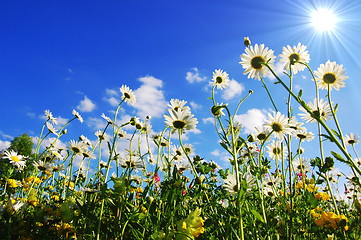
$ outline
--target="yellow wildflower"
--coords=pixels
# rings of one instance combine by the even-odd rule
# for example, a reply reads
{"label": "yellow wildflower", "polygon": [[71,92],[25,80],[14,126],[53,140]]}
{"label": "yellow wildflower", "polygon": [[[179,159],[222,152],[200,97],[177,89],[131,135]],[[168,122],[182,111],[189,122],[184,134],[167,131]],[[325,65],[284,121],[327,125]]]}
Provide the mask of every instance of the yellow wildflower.
{"label": "yellow wildflower", "polygon": [[9,187],[14,188],[19,187],[19,182],[17,180],[13,179],[8,179],[8,181],[7,182]]}
{"label": "yellow wildflower", "polygon": [[316,192],[318,193],[314,194],[314,196],[317,200],[321,200],[326,201],[330,200],[331,196],[327,193],[323,192]]}
{"label": "yellow wildflower", "polygon": [[198,237],[202,232],[203,234],[205,230],[204,227],[204,219],[200,216],[201,212],[201,209],[197,208],[189,214],[187,218],[177,222],[177,230],[183,234],[177,234],[176,237],[177,240],[194,239],[194,237]]}
{"label": "yellow wildflower", "polygon": [[346,224],[348,221],[348,220],[345,215],[341,214],[342,215],[338,215],[333,212],[322,212],[320,218],[319,218],[314,221],[316,225],[320,227],[337,229],[339,226],[342,227],[343,227],[343,229],[347,231],[348,230],[348,226],[346,226]]}

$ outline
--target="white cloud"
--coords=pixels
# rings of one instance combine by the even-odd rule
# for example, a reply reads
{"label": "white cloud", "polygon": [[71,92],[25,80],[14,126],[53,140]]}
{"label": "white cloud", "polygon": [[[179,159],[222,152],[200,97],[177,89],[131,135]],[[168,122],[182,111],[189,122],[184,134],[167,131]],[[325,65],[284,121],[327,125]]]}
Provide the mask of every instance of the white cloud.
{"label": "white cloud", "polygon": [[244,89],[244,86],[240,83],[239,83],[235,80],[232,79],[227,87],[223,91],[222,98],[226,100],[229,100],[237,96],[241,95]]}
{"label": "white cloud", "polygon": [[36,114],[32,112],[28,112],[25,114],[31,118],[35,118],[36,116]]}
{"label": "white cloud", "polygon": [[214,121],[214,118],[212,117],[207,117],[209,118],[204,118],[202,119],[203,123],[207,124],[208,123],[212,123],[213,125]]}
{"label": "white cloud", "polygon": [[201,105],[196,103],[192,101],[188,104],[190,104],[192,110],[202,109],[201,108],[203,107]]}
{"label": "white cloud", "polygon": [[[276,62],[274,65],[273,70],[276,74],[277,75],[280,77],[283,75],[284,75],[284,63],[280,62]],[[274,75],[271,72],[268,76],[267,74],[267,78],[271,80],[275,80],[276,79]]]}
{"label": "white cloud", "polygon": [[253,132],[255,127],[261,126],[266,118],[266,112],[267,111],[254,108],[253,109],[249,109],[245,114],[236,115],[235,118],[235,120],[240,122],[243,125],[245,133],[248,134]]}
{"label": "white cloud", "polygon": [[80,101],[79,105],[77,107],[78,110],[82,112],[92,112],[96,107],[96,105],[86,96],[84,96],[84,99]]}
{"label": "white cloud", "polygon": [[115,107],[119,104],[120,96],[119,92],[115,91],[117,90],[111,89],[106,89],[106,96],[102,99],[107,102],[112,106]]}
{"label": "white cloud", "polygon": [[94,130],[103,130],[105,127],[107,123],[105,119],[100,118],[91,117],[87,119],[87,122],[86,120],[88,126]]}
{"label": "white cloud", "polygon": [[147,77],[142,77],[138,79],[143,84],[139,88],[134,91],[137,99],[134,106],[137,110],[137,114],[140,118],[144,118],[146,116],[157,117],[161,117],[165,109],[166,109],[167,103],[165,100],[164,94],[162,90],[161,91],[163,84],[162,80],[156,78],[152,76],[145,76]]}
{"label": "white cloud", "polygon": [[198,68],[192,68],[191,71],[187,72],[186,75],[186,80],[190,83],[202,82],[206,80],[206,77],[202,77],[200,76]]}
{"label": "white cloud", "polygon": [[1,131],[0,132],[0,137],[1,137],[5,139],[13,139],[13,137],[9,135],[4,133]]}
{"label": "white cloud", "polygon": [[0,151],[4,150],[10,147],[10,141],[4,141],[0,140]]}
{"label": "white cloud", "polygon": [[221,154],[219,150],[217,149],[216,149],[210,153],[211,155],[216,156],[220,156]]}

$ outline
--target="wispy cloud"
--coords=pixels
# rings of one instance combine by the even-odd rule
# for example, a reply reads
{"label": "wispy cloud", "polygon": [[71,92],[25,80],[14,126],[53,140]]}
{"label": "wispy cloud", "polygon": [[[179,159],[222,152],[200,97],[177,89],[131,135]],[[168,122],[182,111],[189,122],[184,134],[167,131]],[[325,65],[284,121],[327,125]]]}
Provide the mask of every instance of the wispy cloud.
{"label": "wispy cloud", "polygon": [[162,114],[166,108],[167,104],[165,100],[164,93],[162,89],[163,85],[163,81],[152,76],[145,76],[147,77],[142,77],[138,79],[142,84],[139,88],[134,91],[136,96],[137,100],[134,106],[137,110],[137,114],[140,118],[144,118],[145,116],[149,116],[157,118],[158,117],[162,117]]}
{"label": "wispy cloud", "polygon": [[10,141],[4,141],[0,140],[0,151],[4,150],[10,147]]}
{"label": "wispy cloud", "polygon": [[229,100],[237,96],[240,96],[244,90],[245,89],[243,85],[235,80],[232,79],[227,87],[223,91],[222,98],[226,100]]}
{"label": "wispy cloud", "polygon": [[105,97],[102,99],[107,102],[111,105],[111,106],[116,107],[119,103],[120,96],[119,91],[117,91],[113,89],[106,89],[105,92]]}
{"label": "wispy cloud", "polygon": [[192,101],[188,104],[190,104],[192,110],[197,110],[202,108],[202,105],[196,103]]}
{"label": "wispy cloud", "polygon": [[0,131],[0,137],[4,139],[13,139],[13,137],[9,135],[4,133],[5,132]]}
{"label": "wispy cloud", "polygon": [[191,71],[187,72],[186,75],[186,79],[189,83],[193,83],[202,82],[206,80],[208,78],[204,77],[201,77],[199,72],[198,68],[192,68]]}
{"label": "wispy cloud", "polygon": [[210,123],[213,124],[214,122],[214,118],[213,117],[209,117],[207,118],[203,118],[202,120],[204,124]]}
{"label": "wispy cloud", "polygon": [[91,117],[89,118],[88,118],[86,122],[88,126],[89,127],[94,130],[103,130],[105,127],[107,123],[104,119],[101,118]]}
{"label": "wispy cloud", "polygon": [[84,96],[84,99],[80,101],[79,105],[77,107],[78,110],[82,112],[92,112],[96,107],[96,105],[86,96]]}
{"label": "wispy cloud", "polygon": [[258,108],[252,108],[254,109],[250,109],[244,114],[236,115],[235,118],[235,120],[240,122],[243,126],[244,128],[244,132],[247,134],[249,134],[253,132],[255,127],[261,126],[264,122],[266,118],[266,110],[256,109]]}

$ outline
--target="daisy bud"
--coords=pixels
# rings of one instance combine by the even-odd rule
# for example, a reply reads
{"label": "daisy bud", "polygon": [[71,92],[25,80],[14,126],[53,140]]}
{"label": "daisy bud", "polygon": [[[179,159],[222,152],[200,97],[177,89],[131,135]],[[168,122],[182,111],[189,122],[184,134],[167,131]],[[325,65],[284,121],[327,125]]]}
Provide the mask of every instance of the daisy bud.
{"label": "daisy bud", "polygon": [[199,184],[200,184],[204,181],[205,177],[204,175],[201,175],[195,179],[196,183]]}
{"label": "daisy bud", "polygon": [[244,37],[244,44],[247,48],[250,44],[251,46],[251,39],[250,41],[249,37]]}

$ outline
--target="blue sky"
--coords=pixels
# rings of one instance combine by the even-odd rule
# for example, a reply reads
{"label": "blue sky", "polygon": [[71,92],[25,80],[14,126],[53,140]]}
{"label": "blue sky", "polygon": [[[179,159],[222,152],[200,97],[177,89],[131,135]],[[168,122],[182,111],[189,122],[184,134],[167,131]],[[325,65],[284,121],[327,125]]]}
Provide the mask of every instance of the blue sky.
{"label": "blue sky", "polygon": [[[100,114],[111,115],[112,99],[122,84],[126,84],[138,93],[140,102],[134,108],[126,107],[121,116],[125,117],[137,115],[143,119],[147,114],[152,115],[152,124],[155,131],[162,131],[164,111],[169,100],[175,98],[187,100],[199,122],[197,130],[187,136],[188,141],[194,145],[197,153],[208,159],[212,158],[224,165],[216,137],[211,124],[207,121],[211,116],[209,110],[211,106],[209,82],[215,69],[224,69],[235,82],[232,88],[216,94],[220,102],[228,102],[232,106],[251,89],[256,92],[241,106],[239,119],[243,120],[246,127],[258,122],[271,108],[260,82],[246,77],[240,64],[240,55],[244,52],[243,37],[249,36],[253,43],[263,43],[274,51],[277,56],[282,53],[282,47],[288,45],[294,46],[299,42],[307,46],[311,56],[310,66],[315,70],[329,59],[343,65],[349,78],[346,83],[346,88],[333,92],[333,99],[340,104],[340,120],[345,133],[353,132],[360,134],[361,110],[359,106],[361,86],[359,82],[361,65],[358,59],[361,47],[361,5],[356,1],[334,1],[268,0],[250,1],[236,0],[218,1],[214,0],[130,1],[21,1],[15,0],[0,2],[0,69],[1,93],[0,148],[7,147],[12,138],[24,133],[37,137],[44,121],[41,116],[46,108],[60,119],[70,119],[72,109],[78,110],[84,118],[84,123],[73,122],[69,129],[69,135],[64,137],[64,142],[83,134],[94,140],[94,133],[100,126]],[[310,13],[320,7],[332,8],[339,20],[333,32],[319,34],[310,24]],[[304,90],[304,96],[307,101],[313,101],[313,84],[307,72],[301,72],[296,79],[296,85]],[[271,91],[275,96],[285,96],[283,90],[272,84],[272,79],[267,79]],[[282,97],[278,101],[282,107]]]}

